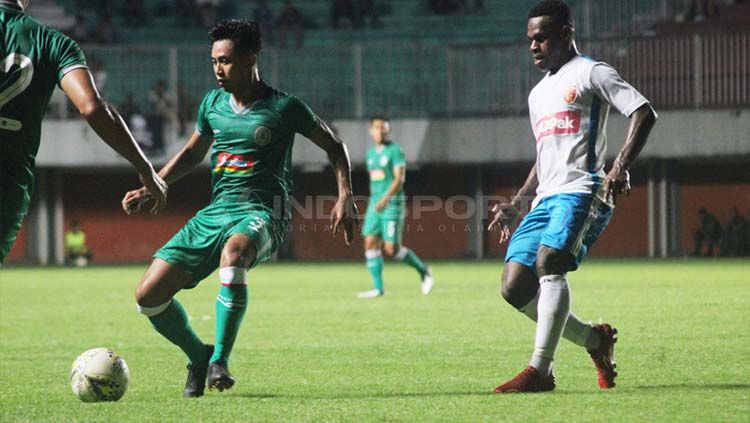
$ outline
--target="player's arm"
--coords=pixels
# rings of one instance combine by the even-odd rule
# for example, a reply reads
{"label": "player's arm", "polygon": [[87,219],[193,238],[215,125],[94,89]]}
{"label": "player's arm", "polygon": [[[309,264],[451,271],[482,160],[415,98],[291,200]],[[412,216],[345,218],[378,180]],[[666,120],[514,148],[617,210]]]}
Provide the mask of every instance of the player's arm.
{"label": "player's arm", "polygon": [[388,203],[395,193],[399,191],[403,185],[405,180],[405,166],[394,166],[393,171],[394,179],[388,189],[383,195],[376,205],[377,211],[382,211],[388,204]]}
{"label": "player's arm", "polygon": [[[169,186],[191,172],[203,161],[213,141],[212,137],[200,133],[196,131],[192,135],[186,144],[160,171],[159,175]],[[138,189],[127,192],[122,201],[122,206],[124,211],[129,214],[135,213],[139,211],[142,204],[150,199],[150,193],[143,187]]]}
{"label": "player's arm", "polygon": [[606,175],[603,186],[605,201],[613,205],[617,195],[622,193],[629,194],[630,190],[629,175],[629,168],[644,146],[657,119],[657,115],[646,98],[620,76],[616,70],[605,63],[598,63],[592,67],[589,78],[589,83],[596,95],[617,109],[624,115],[630,118],[630,124],[624,145],[619,152],[611,170]]}
{"label": "player's arm", "polygon": [[349,245],[352,241],[355,228],[358,223],[357,209],[353,199],[351,180],[351,169],[349,156],[345,144],[338,138],[324,121],[318,118],[318,125],[309,133],[309,139],[327,153],[330,162],[333,167],[336,176],[338,187],[338,199],[331,215],[334,236],[338,231],[343,224],[345,242]]}
{"label": "player's arm", "polygon": [[102,139],[108,145],[132,164],[139,173],[141,181],[147,190],[155,200],[155,205],[151,208],[152,213],[157,213],[165,206],[167,193],[167,185],[156,173],[152,165],[141,150],[120,115],[108,104],[101,98],[94,84],[93,79],[88,69],[80,68],[71,71],[63,76],[60,82],[61,87],[91,127]]}
{"label": "player's arm", "polygon": [[502,243],[510,238],[511,228],[517,221],[523,207],[523,203],[528,203],[528,200],[534,196],[538,186],[537,167],[536,162],[532,167],[522,187],[510,201],[497,204],[494,205],[491,211],[493,212],[492,220],[488,226],[488,230],[492,230],[496,227],[501,230],[500,243]]}
{"label": "player's arm", "polygon": [[657,119],[657,114],[648,102],[639,107],[630,117],[630,124],[624,145],[620,150],[615,159],[612,168],[605,178],[603,186],[606,200],[614,203],[616,196],[622,193],[629,195],[631,189],[629,179],[629,169],[635,159],[642,150],[646,143],[649,135]]}

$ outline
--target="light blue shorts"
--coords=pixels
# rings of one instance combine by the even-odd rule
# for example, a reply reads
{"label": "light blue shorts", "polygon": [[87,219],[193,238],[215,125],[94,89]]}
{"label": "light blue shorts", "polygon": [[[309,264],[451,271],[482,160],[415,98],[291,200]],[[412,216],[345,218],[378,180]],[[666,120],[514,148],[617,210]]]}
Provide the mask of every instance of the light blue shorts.
{"label": "light blue shorts", "polygon": [[594,243],[605,229],[612,217],[612,208],[592,194],[574,193],[571,194],[559,194],[544,198],[525,217],[512,236],[506,256],[505,261],[513,261],[535,269],[537,252],[541,245],[563,251],[569,251],[575,258],[575,262],[571,266],[570,271],[576,270]]}

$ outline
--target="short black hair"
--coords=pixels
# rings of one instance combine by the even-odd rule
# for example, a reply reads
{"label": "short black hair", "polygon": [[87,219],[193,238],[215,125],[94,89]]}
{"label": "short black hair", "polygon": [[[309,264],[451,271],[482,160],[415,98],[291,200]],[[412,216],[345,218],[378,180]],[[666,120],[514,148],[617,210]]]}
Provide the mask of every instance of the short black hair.
{"label": "short black hair", "polygon": [[389,118],[388,118],[384,115],[373,115],[370,119],[370,121],[371,123],[375,121],[376,120],[381,120],[385,122],[389,122]]}
{"label": "short black hair", "polygon": [[556,23],[560,25],[568,25],[572,27],[574,26],[572,15],[570,8],[565,2],[558,0],[543,0],[530,10],[528,16],[529,19],[542,16],[549,16]]}
{"label": "short black hair", "polygon": [[245,19],[228,19],[217,22],[209,31],[209,38],[212,44],[218,41],[228,39],[233,41],[235,49],[241,52],[248,52],[254,54],[258,54],[262,47],[262,36],[260,26],[255,22]]}

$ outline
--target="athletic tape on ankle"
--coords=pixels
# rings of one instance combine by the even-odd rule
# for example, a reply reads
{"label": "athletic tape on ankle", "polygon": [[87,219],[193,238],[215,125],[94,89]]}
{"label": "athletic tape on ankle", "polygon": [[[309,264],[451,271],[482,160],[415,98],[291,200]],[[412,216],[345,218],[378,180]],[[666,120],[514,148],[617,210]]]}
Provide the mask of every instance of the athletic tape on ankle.
{"label": "athletic tape on ankle", "polygon": [[153,307],[145,307],[137,304],[137,309],[139,313],[144,315],[148,317],[153,317],[160,314],[166,310],[172,301],[171,299],[164,304]]}
{"label": "athletic tape on ankle", "polygon": [[365,253],[365,257],[368,259],[373,259],[378,257],[381,256],[381,251],[378,249],[373,249],[369,250],[366,250]]}
{"label": "athletic tape on ankle", "polygon": [[243,268],[239,267],[224,267],[219,269],[219,278],[221,283],[226,286],[235,285],[246,285],[246,276],[247,270]]}
{"label": "athletic tape on ankle", "polygon": [[396,255],[394,257],[395,260],[402,261],[407,255],[409,251],[409,249],[403,246],[401,246],[398,251]]}

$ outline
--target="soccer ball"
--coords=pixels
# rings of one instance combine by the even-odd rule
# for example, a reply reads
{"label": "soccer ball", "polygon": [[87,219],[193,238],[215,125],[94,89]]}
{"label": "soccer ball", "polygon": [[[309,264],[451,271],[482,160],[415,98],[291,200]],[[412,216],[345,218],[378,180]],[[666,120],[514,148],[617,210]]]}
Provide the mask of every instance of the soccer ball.
{"label": "soccer ball", "polygon": [[129,370],[125,360],[115,352],[106,348],[96,348],[83,352],[73,363],[70,375],[71,388],[76,396],[82,401],[86,402],[117,401],[126,393],[129,380]]}

